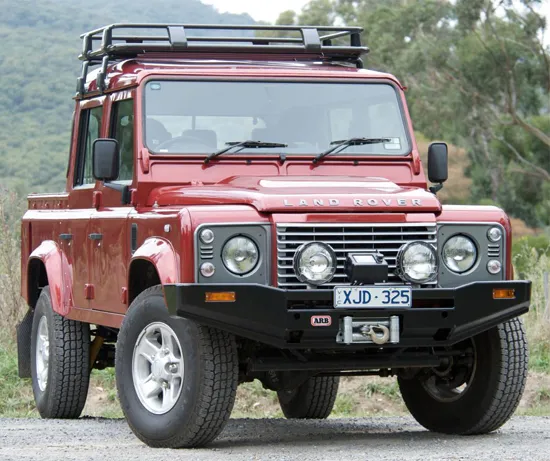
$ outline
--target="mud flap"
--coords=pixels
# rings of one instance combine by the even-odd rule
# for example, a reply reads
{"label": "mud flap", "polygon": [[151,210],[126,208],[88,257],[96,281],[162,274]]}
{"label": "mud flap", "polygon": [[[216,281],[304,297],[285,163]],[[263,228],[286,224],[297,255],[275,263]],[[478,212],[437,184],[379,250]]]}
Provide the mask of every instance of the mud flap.
{"label": "mud flap", "polygon": [[17,325],[17,338],[18,360],[18,374],[20,378],[31,378],[31,337],[33,318],[33,310],[29,309],[22,321],[22,322]]}

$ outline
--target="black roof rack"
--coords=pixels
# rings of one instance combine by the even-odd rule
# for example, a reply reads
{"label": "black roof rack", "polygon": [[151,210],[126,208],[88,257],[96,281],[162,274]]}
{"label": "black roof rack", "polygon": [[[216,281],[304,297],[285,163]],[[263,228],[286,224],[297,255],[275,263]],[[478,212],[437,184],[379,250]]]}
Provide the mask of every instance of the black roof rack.
{"label": "black roof rack", "polygon": [[[102,92],[105,88],[105,77],[109,63],[152,52],[197,53],[228,53],[293,54],[325,60],[351,62],[362,68],[361,55],[368,53],[369,49],[361,45],[361,27],[241,25],[153,24],[126,23],[109,25],[81,35],[83,42],[83,49],[79,59],[83,61],[82,74],[77,83],[77,96],[84,94],[89,65],[102,65],[97,77],[97,87]],[[344,38],[349,39],[349,45],[340,45]],[[230,36],[217,35],[223,31]],[[262,36],[255,36],[255,32],[261,32]],[[275,36],[266,36],[272,32]]]}

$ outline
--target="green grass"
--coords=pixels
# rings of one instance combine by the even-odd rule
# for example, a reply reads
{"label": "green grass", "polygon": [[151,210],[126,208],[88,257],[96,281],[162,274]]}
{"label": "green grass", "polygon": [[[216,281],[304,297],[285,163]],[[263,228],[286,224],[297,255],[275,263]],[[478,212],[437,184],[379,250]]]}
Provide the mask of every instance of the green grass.
{"label": "green grass", "polygon": [[358,403],[355,397],[349,394],[339,393],[336,399],[333,411],[331,415],[335,417],[342,417],[357,416],[356,408]]}
{"label": "green grass", "polygon": [[378,394],[379,395],[383,395],[391,400],[398,401],[402,400],[397,382],[395,380],[390,382],[382,384],[380,383],[367,383],[364,387],[364,391],[365,397],[369,398],[374,397]]}
{"label": "green grass", "polygon": [[531,341],[530,346],[530,350],[529,367],[531,370],[538,371],[546,373],[550,373],[550,341],[542,339],[543,340]]}
{"label": "green grass", "polygon": [[535,251],[525,250],[530,254],[529,263],[525,265],[525,278],[532,281],[531,306],[529,313],[524,317],[530,349],[530,358],[529,365],[530,369],[550,374],[550,306],[545,305],[543,282],[543,274],[550,271],[550,256],[543,253],[537,254]]}
{"label": "green grass", "polygon": [[38,414],[34,406],[34,402],[30,380],[23,380],[18,377],[18,372],[17,357],[13,343],[8,340],[4,339],[0,341],[0,415],[7,417],[37,417]]}

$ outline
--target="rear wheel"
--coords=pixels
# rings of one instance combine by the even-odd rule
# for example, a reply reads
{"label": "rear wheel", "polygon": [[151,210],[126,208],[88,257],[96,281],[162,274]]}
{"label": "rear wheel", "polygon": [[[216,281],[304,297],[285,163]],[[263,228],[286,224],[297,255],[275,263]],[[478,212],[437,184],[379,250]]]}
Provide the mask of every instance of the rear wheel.
{"label": "rear wheel", "polygon": [[89,325],[84,323],[67,319],[55,313],[52,308],[50,291],[48,285],[42,289],[34,312],[31,336],[31,374],[33,391],[37,408],[42,418],[76,418],[80,416],[85,404],[88,390],[90,375],[90,357],[89,352],[90,340]]}
{"label": "rear wheel", "polygon": [[418,422],[431,431],[452,434],[484,434],[498,429],[511,417],[518,405],[524,390],[527,375],[528,351],[522,320],[516,318],[452,347],[465,353],[461,356],[457,356],[447,367],[435,369],[420,373],[411,379],[399,378],[398,383],[405,403],[412,415]]}
{"label": "rear wheel", "polygon": [[215,438],[221,431],[229,418],[234,403],[238,379],[237,352],[235,338],[227,333],[200,325],[191,320],[170,317],[166,309],[162,287],[156,286],[146,290],[135,299],[125,317],[118,336],[116,354],[116,380],[120,402],[128,423],[138,438],[150,446],[172,448],[203,446]]}
{"label": "rear wheel", "polygon": [[277,392],[281,408],[286,418],[293,419],[324,419],[328,417],[333,409],[337,394],[339,385],[339,377],[311,377],[301,385],[295,389],[290,391],[282,390]]}

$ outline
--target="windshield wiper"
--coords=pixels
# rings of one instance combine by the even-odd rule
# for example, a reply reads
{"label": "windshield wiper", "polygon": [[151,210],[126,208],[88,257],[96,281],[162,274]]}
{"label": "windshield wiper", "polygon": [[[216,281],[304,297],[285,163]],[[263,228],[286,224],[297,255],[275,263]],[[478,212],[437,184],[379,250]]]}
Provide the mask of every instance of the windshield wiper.
{"label": "windshield wiper", "polygon": [[340,152],[346,148],[351,146],[382,143],[387,142],[391,142],[391,139],[387,138],[369,138],[359,137],[357,138],[349,138],[351,139],[333,141],[329,144],[334,145],[334,146],[319,154],[313,159],[313,163],[317,163],[323,158],[335,152]]}
{"label": "windshield wiper", "polygon": [[229,146],[219,151],[210,154],[205,158],[204,163],[209,163],[209,161],[216,157],[228,152],[234,149],[238,152],[246,148],[285,148],[289,146],[287,144],[270,142],[256,141],[246,140],[248,141],[236,142],[231,142],[225,143]]}

